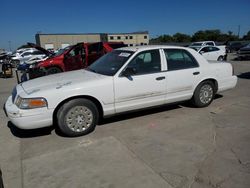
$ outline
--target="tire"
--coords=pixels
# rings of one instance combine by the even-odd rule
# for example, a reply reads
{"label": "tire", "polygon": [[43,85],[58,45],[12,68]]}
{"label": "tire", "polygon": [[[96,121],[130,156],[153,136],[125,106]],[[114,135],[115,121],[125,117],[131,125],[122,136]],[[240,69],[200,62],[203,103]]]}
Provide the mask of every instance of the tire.
{"label": "tire", "polygon": [[223,56],[219,56],[217,60],[218,61],[223,61],[224,60]]}
{"label": "tire", "polygon": [[87,99],[74,99],[64,104],[60,108],[57,113],[57,120],[58,126],[61,132],[65,135],[71,137],[73,137],[85,135],[93,131],[95,128],[99,118],[99,113],[97,108],[95,104],[91,101]]}
{"label": "tire", "polygon": [[56,67],[51,67],[47,69],[47,75],[59,73],[63,72],[62,71],[60,68]]}
{"label": "tire", "polygon": [[2,172],[0,168],[0,188],[4,188],[4,187],[2,176]]}
{"label": "tire", "polygon": [[202,107],[206,107],[210,105],[214,98],[215,94],[215,86],[213,82],[209,81],[205,81],[201,83],[200,83],[195,90],[194,94],[191,100],[192,104],[197,107],[201,108]]}

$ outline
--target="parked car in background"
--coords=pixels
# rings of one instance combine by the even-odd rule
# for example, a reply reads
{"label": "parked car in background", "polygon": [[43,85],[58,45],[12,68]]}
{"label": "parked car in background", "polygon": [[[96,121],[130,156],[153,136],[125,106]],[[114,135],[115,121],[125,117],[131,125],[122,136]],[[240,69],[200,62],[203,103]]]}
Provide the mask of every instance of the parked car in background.
{"label": "parked car in background", "polygon": [[220,48],[213,46],[202,46],[204,47],[200,47],[199,49],[191,47],[192,48],[194,49],[205,57],[205,59],[209,60],[210,61],[222,61],[226,60],[227,55],[225,51],[220,49]]}
{"label": "parked car in background", "polygon": [[9,56],[7,52],[5,51],[1,51],[0,54],[0,63],[4,62],[5,59]]}
{"label": "parked car in background", "polygon": [[239,59],[243,59],[250,58],[250,42],[249,44],[241,48],[237,51],[237,55]]}
{"label": "parked car in background", "polygon": [[7,100],[5,104],[5,110],[9,118],[13,124],[22,129],[32,129],[50,126],[55,123],[64,134],[68,136],[79,136],[89,133],[94,130],[99,118],[139,109],[181,101],[191,100],[194,105],[198,107],[206,107],[212,102],[215,94],[235,87],[237,82],[237,77],[233,75],[233,69],[231,63],[210,63],[206,60],[198,53],[192,49],[188,48],[172,46],[137,46],[117,49],[101,57],[86,69],[51,75],[27,81],[16,86],[13,90],[12,94]]}
{"label": "parked car in background", "polygon": [[46,56],[46,54],[44,52],[34,49],[30,50],[26,50],[21,53],[16,53],[16,55],[15,56],[11,56],[11,60],[12,64],[16,66],[25,62],[31,59],[32,58],[42,58]]}
{"label": "parked car in background", "polygon": [[198,42],[195,42],[190,44],[188,47],[190,47],[196,50],[199,50],[201,47],[206,46],[214,46],[220,49],[226,53],[226,45],[215,45],[217,44],[213,41],[202,41]]}
{"label": "parked car in background", "polygon": [[191,46],[216,46],[215,42],[213,41],[201,41],[199,42],[194,42],[189,45]]}
{"label": "parked car in background", "polygon": [[[59,50],[57,53],[43,61],[38,62],[31,67],[35,70],[34,71],[38,69],[45,69],[47,72],[47,74],[52,74],[69,71],[75,70],[82,69],[87,67],[99,58],[105,54],[113,50],[114,49],[125,46],[124,43],[120,42],[108,42],[86,43],[82,43],[84,42],[71,46],[69,46],[64,49]],[[36,48],[36,45],[33,45],[34,48]],[[36,76],[34,75],[33,79]]]}
{"label": "parked car in background", "polygon": [[243,44],[242,42],[231,42],[227,44],[226,48],[228,53],[231,53],[236,52],[241,48],[245,46],[247,44]]}

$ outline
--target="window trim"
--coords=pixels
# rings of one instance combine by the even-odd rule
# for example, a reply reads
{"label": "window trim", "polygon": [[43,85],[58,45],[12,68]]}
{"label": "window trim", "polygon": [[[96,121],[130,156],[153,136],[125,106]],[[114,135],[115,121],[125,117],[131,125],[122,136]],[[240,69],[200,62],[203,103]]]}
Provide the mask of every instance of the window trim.
{"label": "window trim", "polygon": [[[196,59],[189,51],[185,49],[171,48],[163,48],[163,51],[165,58],[167,70],[165,70],[165,72],[176,71],[189,69],[198,68],[200,67],[200,65]],[[185,51],[186,53],[190,55],[190,56],[194,61],[194,62],[198,65],[194,67],[190,67],[179,69],[173,70],[169,70],[168,63],[168,61],[166,57],[165,50],[178,50]]]}
{"label": "window trim", "polygon": [[141,54],[144,53],[148,53],[146,52],[157,50],[159,52],[160,62],[161,68],[160,66],[161,70],[159,72],[145,73],[133,75],[130,75],[134,77],[135,76],[147,75],[152,74],[160,73],[164,72],[163,69],[161,53],[160,49],[149,49],[151,50],[146,50],[139,52],[132,57],[126,65],[120,72],[118,76],[119,77],[124,77],[122,74],[126,69],[131,62],[137,57]]}

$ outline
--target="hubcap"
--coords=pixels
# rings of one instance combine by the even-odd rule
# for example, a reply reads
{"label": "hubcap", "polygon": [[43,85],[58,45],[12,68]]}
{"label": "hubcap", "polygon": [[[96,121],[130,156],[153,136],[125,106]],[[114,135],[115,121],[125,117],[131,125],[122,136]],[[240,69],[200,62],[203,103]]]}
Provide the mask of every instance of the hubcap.
{"label": "hubcap", "polygon": [[207,84],[205,85],[203,85],[200,90],[200,94],[199,97],[200,95],[200,100],[203,104],[207,104],[212,100],[213,96],[213,87],[212,89],[211,85]]}
{"label": "hubcap", "polygon": [[76,132],[80,132],[84,131],[89,128],[93,121],[93,114],[91,110],[85,106],[76,106],[72,108],[71,108],[66,115],[65,120],[66,118],[66,124],[72,131]]}

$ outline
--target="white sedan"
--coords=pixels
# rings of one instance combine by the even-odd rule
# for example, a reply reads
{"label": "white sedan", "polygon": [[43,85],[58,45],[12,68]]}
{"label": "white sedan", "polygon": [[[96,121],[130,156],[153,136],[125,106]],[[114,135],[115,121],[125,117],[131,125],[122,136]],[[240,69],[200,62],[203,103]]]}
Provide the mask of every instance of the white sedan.
{"label": "white sedan", "polygon": [[54,125],[58,127],[66,136],[78,136],[86,134],[93,131],[100,117],[105,117],[128,111],[150,107],[180,101],[191,100],[196,107],[206,107],[211,103],[216,93],[231,89],[235,87],[237,82],[237,77],[233,75],[233,69],[230,63],[210,63],[202,56],[194,50],[189,48],[168,46],[143,46],[139,47],[129,47],[117,49],[107,54],[99,59],[85,70],[80,70],[63,73],[42,77],[19,84],[13,90],[12,94],[6,102],[5,109],[9,118],[13,124],[22,129],[32,129]]}
{"label": "white sedan", "polygon": [[39,58],[41,59],[46,57],[46,54],[41,51],[34,49],[30,50],[23,51],[23,52],[19,54],[20,53],[16,53],[16,56],[11,57],[11,60],[14,62],[16,62],[16,64],[22,64],[26,62],[27,61],[28,61],[33,58]]}
{"label": "white sedan", "polygon": [[226,52],[225,50],[215,46],[206,46],[202,47],[198,46],[199,47],[193,46],[191,46],[189,47],[195,49],[198,53],[202,54],[205,58],[206,59],[210,61],[222,61],[226,59]]}

